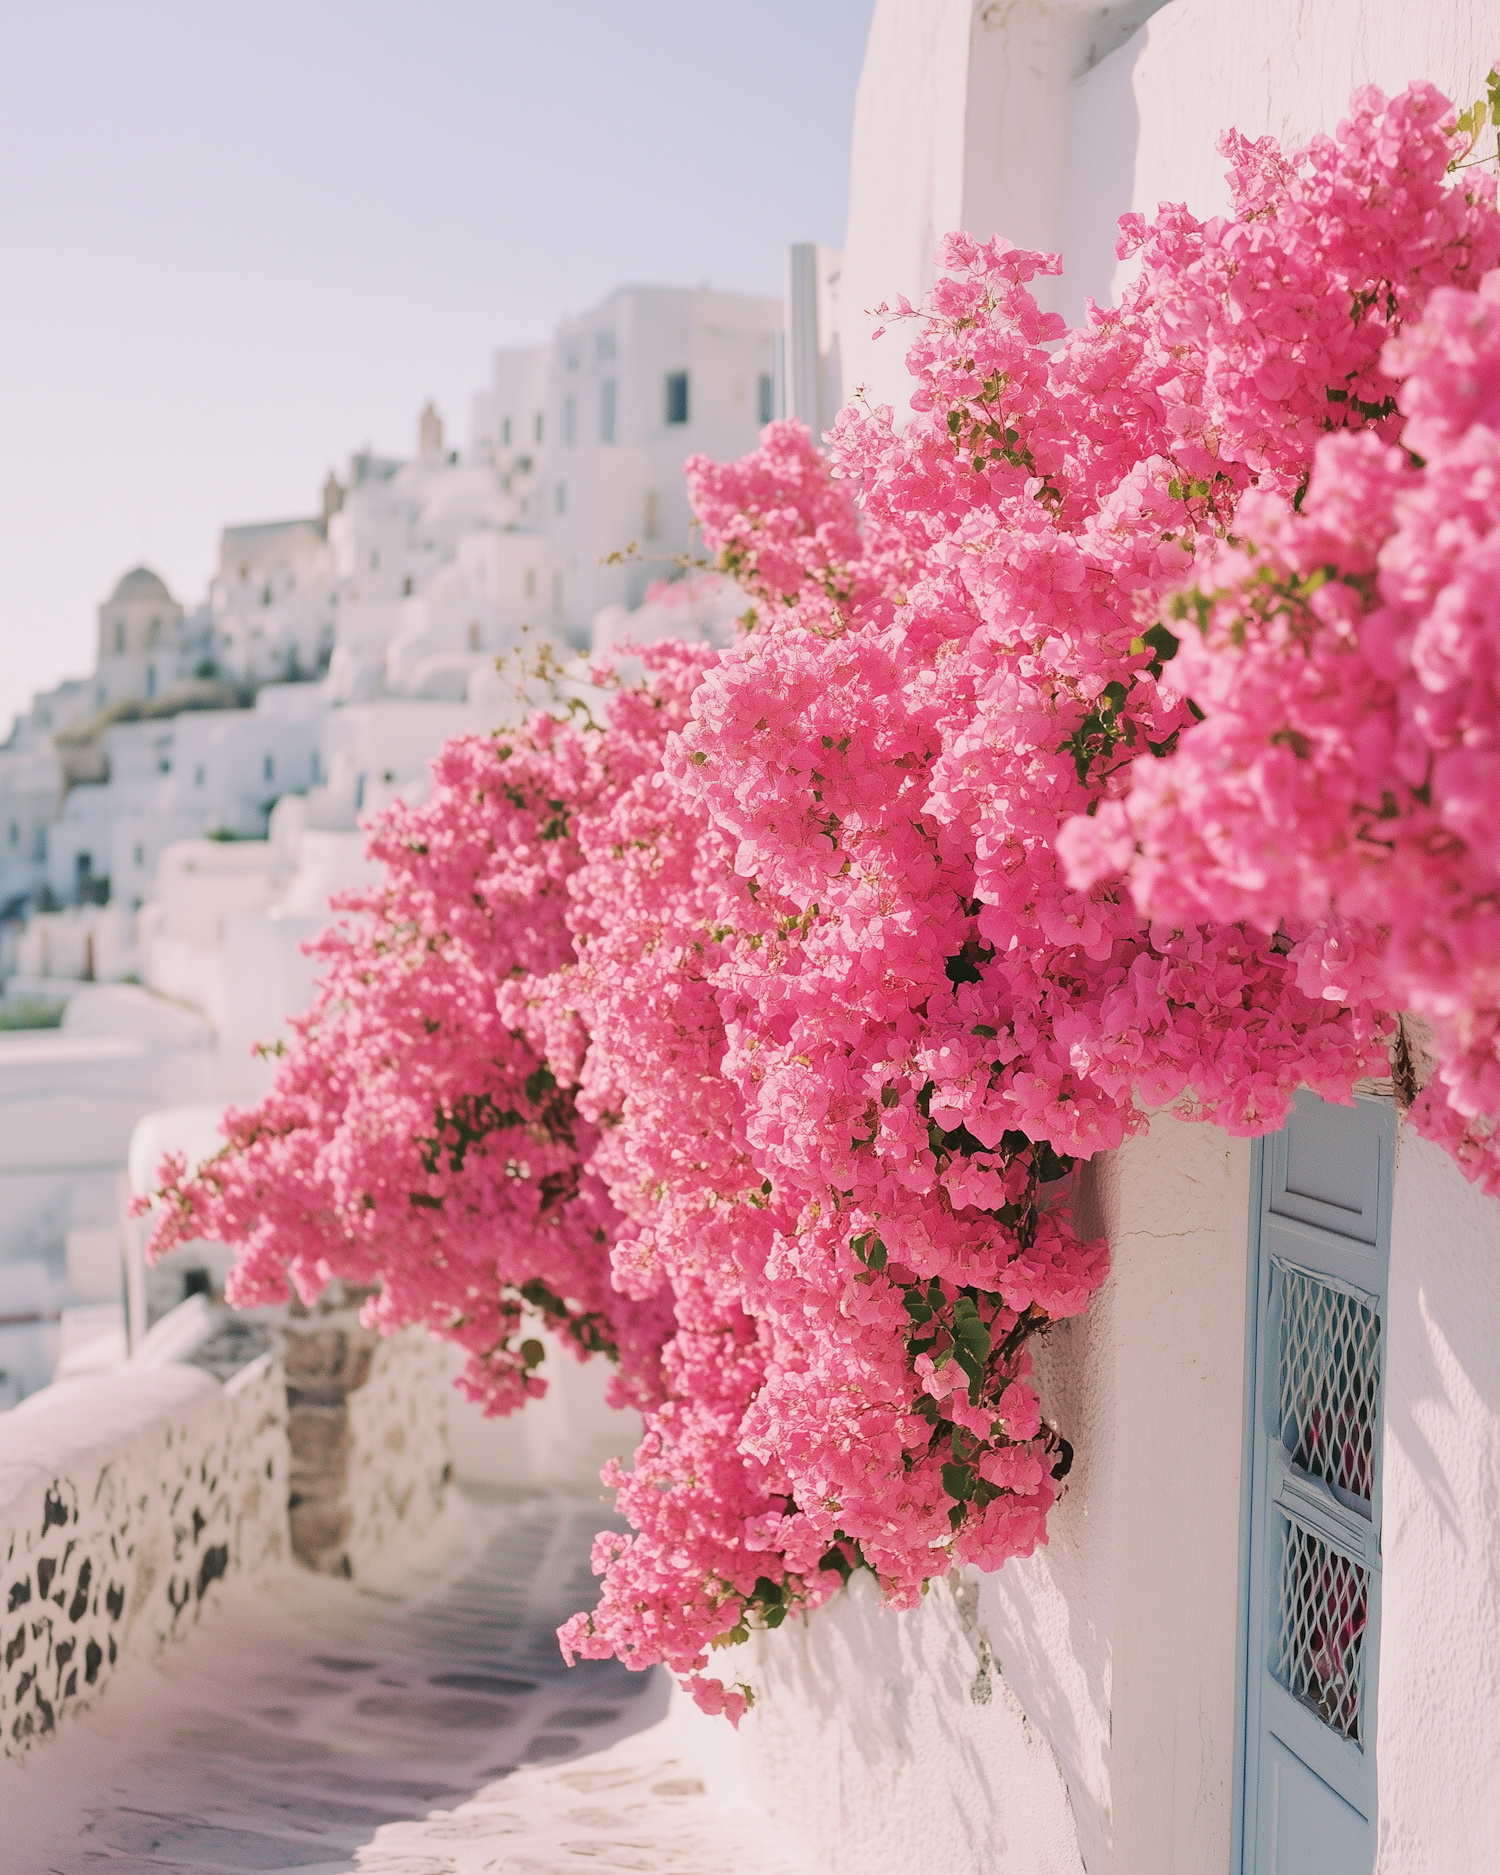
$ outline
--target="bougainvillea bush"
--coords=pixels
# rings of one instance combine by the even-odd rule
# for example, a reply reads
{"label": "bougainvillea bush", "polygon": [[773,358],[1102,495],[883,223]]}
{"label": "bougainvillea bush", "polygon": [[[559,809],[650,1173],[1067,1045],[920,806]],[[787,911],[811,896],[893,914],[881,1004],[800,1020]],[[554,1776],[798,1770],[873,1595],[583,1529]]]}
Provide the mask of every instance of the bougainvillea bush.
{"label": "bougainvillea bush", "polygon": [[469,1349],[469,1389],[500,1411],[542,1386],[526,1311],[618,1364],[617,1394],[647,1417],[634,1465],[606,1473],[632,1530],[599,1538],[600,1604],[563,1630],[566,1649],[684,1672],[704,1705],[737,1716],[747,1696],[708,1672],[711,1647],[822,1601],[861,1566],[902,1606],[956,1561],[994,1567],[1040,1542],[1070,1453],[1030,1381],[1033,1338],[1084,1308],[1106,1274],[1107,1248],[1073,1228],[1072,1164],[1139,1131],[1160,1107],[1249,1134],[1279,1126],[1301,1084],[1337,1100],[1387,1065],[1396,1009],[1431,1010],[1450,1064],[1427,1117],[1478,1164],[1496,1089],[1489,793],[1497,784],[1485,558],[1500,370],[1500,217],[1444,99],[1423,85],[1392,101],[1361,91],[1337,134],[1295,154],[1227,137],[1235,212],[1204,224],[1178,206],[1123,224],[1139,272],[1122,305],[1068,334],[1032,293],[1057,259],[953,235],[928,303],[891,314],[911,327],[911,411],[849,407],[822,452],[796,423],[773,423],[743,462],[688,465],[703,537],[748,604],[731,649],[654,645],[635,685],[608,676],[605,718],[460,739],[442,753],[427,803],[387,814],[373,836],[388,876],[323,943],[326,983],[259,1108],[232,1116],[227,1151],[198,1171],[171,1167],[157,1243],[201,1233],[244,1244],[235,1293],[248,1300],[346,1275],[380,1284],[379,1321],[421,1320]]}

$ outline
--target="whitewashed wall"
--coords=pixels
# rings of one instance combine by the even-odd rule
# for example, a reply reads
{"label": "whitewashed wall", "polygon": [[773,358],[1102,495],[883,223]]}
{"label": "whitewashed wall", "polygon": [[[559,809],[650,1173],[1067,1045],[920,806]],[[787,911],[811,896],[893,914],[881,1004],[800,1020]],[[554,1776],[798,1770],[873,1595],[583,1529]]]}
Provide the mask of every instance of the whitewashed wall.
{"label": "whitewashed wall", "polygon": [[[293,1567],[287,1502],[295,1468],[289,1442],[287,1375],[280,1357],[265,1354],[224,1383],[191,1365],[130,1363],[94,1378],[59,1383],[0,1415],[0,1757],[23,1761],[75,1712],[92,1706],[119,1674],[144,1666],[216,1609],[227,1585]],[[448,1395],[444,1350],[416,1330],[380,1342],[361,1387],[350,1392],[342,1474],[344,1572],[362,1577],[429,1534],[442,1511],[451,1468],[447,1438]]]}
{"label": "whitewashed wall", "polygon": [[1223,212],[1228,200],[1215,140],[1231,124],[1252,137],[1271,133],[1293,144],[1334,128],[1355,85],[1375,82],[1389,93],[1425,76],[1462,105],[1482,94],[1485,74],[1500,51],[1500,4],[1495,0],[1143,0],[1096,6],[1087,0],[877,0],[857,102],[840,308],[844,383],[902,409],[909,385],[900,326],[872,344],[869,308],[902,292],[915,302],[929,286],[937,243],[952,228],[1064,253],[1065,277],[1040,295],[1076,323],[1088,295],[1107,302],[1114,281],[1117,216],[1130,209],[1152,214],[1161,200],[1185,201],[1199,214]]}
{"label": "whitewashed wall", "polygon": [[1500,1466],[1500,1206],[1468,1184],[1443,1152],[1403,1127],[1398,1142],[1391,1249],[1383,1485],[1384,1515],[1378,1739],[1380,1870],[1383,1875],[1485,1875],[1500,1863]]}

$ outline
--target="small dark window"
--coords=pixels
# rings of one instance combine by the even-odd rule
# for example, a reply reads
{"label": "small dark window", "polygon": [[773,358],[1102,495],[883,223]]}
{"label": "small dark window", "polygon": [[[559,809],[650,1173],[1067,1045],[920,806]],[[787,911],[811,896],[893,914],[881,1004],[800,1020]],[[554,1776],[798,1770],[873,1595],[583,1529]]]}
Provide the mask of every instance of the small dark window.
{"label": "small dark window", "polygon": [[686,372],[668,373],[665,379],[665,422],[670,425],[685,424],[689,421],[689,378]]}
{"label": "small dark window", "polygon": [[536,413],[534,420],[534,440],[536,445],[541,445],[544,438],[544,417],[542,413]]}
{"label": "small dark window", "polygon": [[263,771],[264,779],[268,782],[274,779],[274,756],[268,752],[263,758]]}
{"label": "small dark window", "polygon": [[567,488],[565,483],[560,481],[555,485],[555,507],[557,515],[564,515],[567,510]]}
{"label": "small dark window", "polygon": [[403,596],[411,596],[413,589],[413,582],[411,574],[404,577],[403,586]]}
{"label": "small dark window", "polygon": [[617,396],[615,379],[610,378],[603,381],[601,385],[600,429],[601,443],[612,444],[616,441],[616,406]]}
{"label": "small dark window", "polygon": [[569,393],[564,402],[564,442],[567,447],[575,447],[577,439],[577,407],[575,394]]}
{"label": "small dark window", "polygon": [[759,422],[763,425],[772,421],[774,414],[773,404],[774,386],[771,374],[763,373],[758,378],[758,400]]}
{"label": "small dark window", "polygon": [[508,416],[503,419],[502,430],[502,440],[503,446],[510,447],[512,439],[512,420]]}

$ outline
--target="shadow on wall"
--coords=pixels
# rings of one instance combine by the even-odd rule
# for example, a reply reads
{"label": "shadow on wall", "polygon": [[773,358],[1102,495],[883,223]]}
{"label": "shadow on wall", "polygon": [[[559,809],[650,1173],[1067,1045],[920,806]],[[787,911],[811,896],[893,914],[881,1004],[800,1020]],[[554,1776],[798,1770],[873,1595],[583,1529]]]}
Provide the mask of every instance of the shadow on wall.
{"label": "shadow on wall", "polygon": [[1388,1377],[1385,1404],[1386,1430],[1428,1494],[1428,1506],[1462,1548],[1482,1524],[1481,1508],[1472,1501],[1474,1480],[1491,1475],[1491,1447],[1500,1426],[1500,1262],[1487,1252],[1493,1245],[1494,1207],[1439,1148],[1403,1126],[1399,1135],[1395,1208],[1392,1233]]}
{"label": "shadow on wall", "polygon": [[897,1615],[886,1605],[872,1576],[859,1570],[844,1591],[808,1621],[788,1624],[713,1657],[715,1673],[754,1685],[757,1700],[736,1735],[705,1734],[704,1749],[722,1759],[718,1772],[728,1787],[739,1753],[765,1811],[822,1875],[858,1875],[858,1871],[947,1869],[955,1875],[1084,1875],[1069,1795],[1054,1753],[994,1664],[978,1609],[977,1580],[969,1570],[934,1582],[918,1608]]}

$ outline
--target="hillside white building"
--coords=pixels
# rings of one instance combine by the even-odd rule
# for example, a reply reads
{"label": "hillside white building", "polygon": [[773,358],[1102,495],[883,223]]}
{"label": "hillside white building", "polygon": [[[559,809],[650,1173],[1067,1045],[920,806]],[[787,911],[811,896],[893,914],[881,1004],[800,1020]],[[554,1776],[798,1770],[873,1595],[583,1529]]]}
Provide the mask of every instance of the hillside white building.
{"label": "hillside white building", "polygon": [[[562,323],[550,352],[544,447],[535,464],[551,570],[547,616],[577,641],[597,610],[609,604],[639,604],[647,586],[693,549],[683,463],[692,453],[730,460],[753,447],[761,425],[775,414],[775,342],[782,332],[783,309],[776,301],[704,291],[632,287],[619,290],[587,314]],[[633,552],[635,557],[601,566],[601,558]]]}
{"label": "hillside white building", "polygon": [[109,780],[74,786],[47,837],[48,884],[59,903],[71,902],[89,879],[109,880],[112,895],[134,909],[148,894],[160,853],[173,840],[206,835],[227,839],[263,839],[271,809],[283,793],[304,791],[318,780],[319,735],[328,704],[315,685],[278,684],[261,687],[252,710],[191,711],[169,718],[117,724],[102,739]]}
{"label": "hillside white building", "polygon": [[560,326],[551,345],[497,353],[492,384],[474,398],[470,443],[463,454],[445,449],[442,422],[430,404],[419,421],[416,454],[406,462],[356,454],[343,484],[329,477],[321,517],[225,529],[212,596],[215,660],[220,671],[244,684],[326,674],[331,703],[363,703],[383,695],[461,702],[470,676],[531,631],[574,649],[587,649],[592,618],[604,605],[634,604],[692,548],[682,463],[696,451],[726,459],[752,448],[761,425],[780,409],[776,363],[785,311],[778,301],[708,291],[629,287]]}

